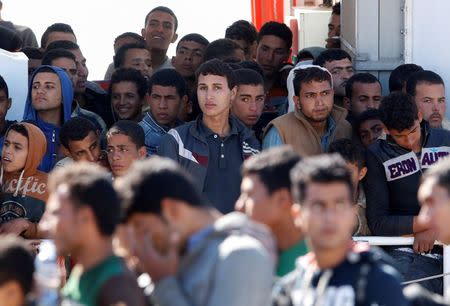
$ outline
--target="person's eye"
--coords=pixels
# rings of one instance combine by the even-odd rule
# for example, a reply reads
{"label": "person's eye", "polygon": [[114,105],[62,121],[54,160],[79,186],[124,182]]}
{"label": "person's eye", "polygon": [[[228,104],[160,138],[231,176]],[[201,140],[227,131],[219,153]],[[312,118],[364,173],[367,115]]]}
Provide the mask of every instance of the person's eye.
{"label": "person's eye", "polygon": [[33,84],[32,87],[32,89],[38,89],[39,87],[39,85],[37,84]]}
{"label": "person's eye", "polygon": [[216,85],[212,88],[215,90],[220,90],[223,88],[220,86]]}
{"label": "person's eye", "polygon": [[205,86],[200,86],[199,85],[198,90],[203,91],[207,90],[207,87]]}
{"label": "person's eye", "polygon": [[329,92],[328,91],[324,91],[323,93],[322,91],[322,96],[328,96],[329,94]]}
{"label": "person's eye", "polygon": [[245,103],[247,103],[251,100],[249,98],[245,97],[240,99],[242,100],[241,101]]}

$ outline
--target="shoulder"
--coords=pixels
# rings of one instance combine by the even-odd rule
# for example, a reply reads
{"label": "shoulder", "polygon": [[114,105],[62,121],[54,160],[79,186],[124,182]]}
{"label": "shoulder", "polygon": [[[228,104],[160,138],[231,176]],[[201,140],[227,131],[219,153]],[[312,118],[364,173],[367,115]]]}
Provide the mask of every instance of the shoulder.
{"label": "shoulder", "polygon": [[130,271],[127,270],[122,273],[114,276],[108,279],[100,289],[99,296],[98,294],[97,301],[98,305],[115,305],[118,303],[124,303],[124,305],[136,305],[138,306],[146,304],[142,290],[138,286],[136,278]]}

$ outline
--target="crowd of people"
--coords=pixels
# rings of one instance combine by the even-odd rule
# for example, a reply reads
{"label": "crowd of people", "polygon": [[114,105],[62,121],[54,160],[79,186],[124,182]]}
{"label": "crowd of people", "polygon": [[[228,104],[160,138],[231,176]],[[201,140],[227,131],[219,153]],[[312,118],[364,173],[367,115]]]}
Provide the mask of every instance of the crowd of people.
{"label": "crowd of people", "polygon": [[[340,4],[333,5],[326,46],[307,48],[292,56],[293,34],[287,25],[269,20],[259,30],[243,19],[229,25],[223,38],[210,42],[199,33],[189,33],[179,39],[174,57],[167,56],[168,46],[178,40],[178,19],[171,9],[160,5],[148,11],[141,34],[128,32],[119,35],[114,42],[115,56],[102,81],[90,82],[86,59],[70,25],[62,23],[49,25],[38,44],[30,29],[0,19],[0,47],[13,52],[23,51],[29,59],[27,97],[21,122],[5,120],[12,100],[0,67],[0,147],[1,151],[0,258],[0,305],[45,305],[38,282],[33,281],[34,259],[43,240],[53,242],[59,258],[53,263],[60,273],[57,298],[52,305],[231,305],[236,306],[287,305],[442,305],[443,277],[433,278],[405,288],[401,283],[443,274],[443,244],[450,243],[450,159],[450,126],[445,118],[446,105],[444,80],[436,73],[414,64],[401,64],[389,75],[389,95],[382,95],[382,83],[371,73],[354,71],[353,58],[340,47]],[[352,236],[412,236],[413,245],[378,248],[352,241]]]}

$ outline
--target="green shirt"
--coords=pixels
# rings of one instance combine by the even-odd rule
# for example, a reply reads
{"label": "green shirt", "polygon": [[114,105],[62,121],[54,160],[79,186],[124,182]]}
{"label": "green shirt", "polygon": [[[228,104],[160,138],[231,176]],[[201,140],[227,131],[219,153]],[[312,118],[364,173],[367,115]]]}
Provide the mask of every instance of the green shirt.
{"label": "green shirt", "polygon": [[304,238],[297,243],[289,248],[279,253],[278,263],[277,268],[277,276],[281,277],[287,274],[295,269],[295,263],[297,258],[306,254],[308,251],[308,249]]}
{"label": "green shirt", "polygon": [[80,271],[80,267],[75,267],[72,271],[68,280],[61,293],[65,300],[68,300],[84,306],[96,306],[99,292],[108,280],[115,276],[125,273],[126,270],[123,262],[121,258],[114,255],[111,255],[101,262],[87,271],[83,273]]}

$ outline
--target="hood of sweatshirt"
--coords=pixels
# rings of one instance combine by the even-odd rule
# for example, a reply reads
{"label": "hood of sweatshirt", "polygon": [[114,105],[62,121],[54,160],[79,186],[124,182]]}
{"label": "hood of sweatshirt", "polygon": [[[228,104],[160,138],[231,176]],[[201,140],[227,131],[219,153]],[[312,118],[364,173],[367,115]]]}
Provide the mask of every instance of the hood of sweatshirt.
{"label": "hood of sweatshirt", "polygon": [[24,114],[23,119],[38,122],[43,122],[39,118],[36,109],[33,107],[31,98],[32,86],[35,77],[43,68],[49,68],[55,72],[59,78],[61,85],[61,89],[63,113],[63,123],[67,121],[71,118],[73,97],[74,97],[73,86],[72,82],[66,72],[62,69],[58,67],[52,66],[48,66],[44,65],[37,68],[30,79],[27,98],[25,106]]}

